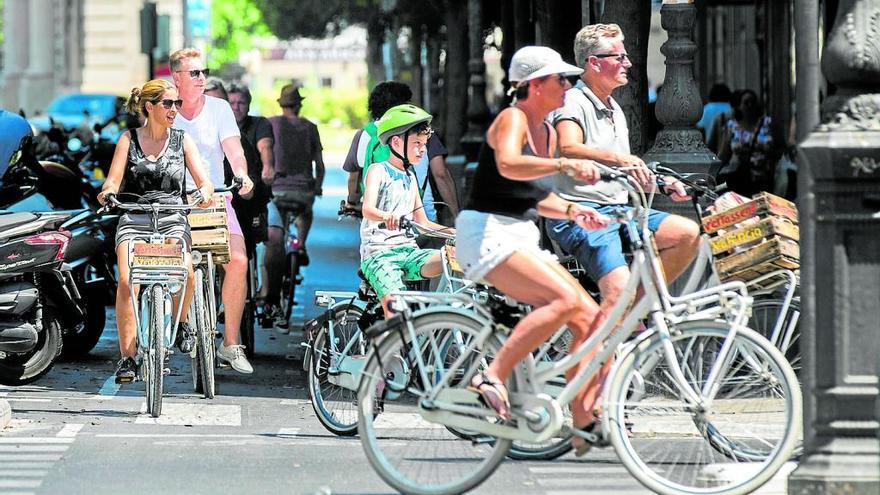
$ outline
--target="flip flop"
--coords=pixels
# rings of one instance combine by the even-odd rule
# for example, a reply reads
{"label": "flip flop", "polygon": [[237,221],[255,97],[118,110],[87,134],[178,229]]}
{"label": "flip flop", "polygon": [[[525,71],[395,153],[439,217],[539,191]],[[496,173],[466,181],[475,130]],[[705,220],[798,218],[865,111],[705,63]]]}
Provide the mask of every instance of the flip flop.
{"label": "flip flop", "polygon": [[467,389],[468,390],[478,394],[482,403],[487,407],[491,408],[499,417],[505,420],[510,420],[509,404],[506,389],[502,383],[498,381],[492,381],[483,373],[479,373],[473,377]]}
{"label": "flip flop", "polygon": [[579,435],[578,432],[581,432],[596,436],[595,429],[600,426],[598,421],[594,421],[583,427],[575,427],[575,431],[572,432],[574,436],[571,443],[576,457],[582,457],[588,453],[594,446],[600,445],[599,442],[593,442]]}

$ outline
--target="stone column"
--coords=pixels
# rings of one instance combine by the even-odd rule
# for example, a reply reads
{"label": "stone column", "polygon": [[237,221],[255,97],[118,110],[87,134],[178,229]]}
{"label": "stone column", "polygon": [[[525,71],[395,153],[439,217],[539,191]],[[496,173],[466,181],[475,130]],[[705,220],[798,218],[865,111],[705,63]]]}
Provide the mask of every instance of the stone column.
{"label": "stone column", "polygon": [[21,107],[19,96],[22,75],[28,64],[29,55],[28,16],[28,0],[6,0],[3,12],[4,20],[3,24],[5,33],[5,40],[3,46],[3,56],[4,66],[0,83],[0,96],[0,106],[9,111],[17,111]]}
{"label": "stone column", "polygon": [[21,105],[30,116],[35,110],[45,111],[54,94],[53,55],[53,42],[55,31],[53,23],[55,10],[52,0],[30,0],[31,14],[28,18],[29,39],[30,47],[29,57],[30,63],[22,78],[22,83],[19,93]]}
{"label": "stone column", "polygon": [[821,122],[799,146],[801,161],[798,197],[801,218],[802,290],[808,297],[803,304],[812,304],[801,323],[804,366],[802,377],[805,407],[805,453],[798,467],[789,478],[788,494],[846,493],[851,495],[880,493],[880,442],[878,438],[878,393],[877,360],[880,350],[877,327],[880,316],[880,176],[880,46],[875,42],[880,23],[880,0],[842,0],[821,60],[822,73],[838,91],[823,102]]}
{"label": "stone column", "polygon": [[[657,118],[663,125],[652,147],[643,158],[645,162],[656,161],[681,172],[714,172],[720,163],[717,158],[705,145],[702,132],[695,125],[702,116],[702,103],[693,73],[694,56],[698,48],[691,38],[697,11],[693,3],[670,3],[666,0],[661,8],[661,25],[668,33],[668,39],[660,48],[665,57],[666,72],[662,88],[658,96],[655,110]],[[694,217],[693,208],[687,203],[674,203],[662,196],[655,203],[658,208]]]}
{"label": "stone column", "polygon": [[468,0],[468,24],[469,54],[470,58],[468,64],[469,82],[467,115],[468,121],[468,127],[461,141],[463,150],[469,161],[474,161],[485,138],[484,134],[488,126],[490,115],[485,96],[486,87],[483,37],[484,33],[483,27],[482,2],[478,0]]}

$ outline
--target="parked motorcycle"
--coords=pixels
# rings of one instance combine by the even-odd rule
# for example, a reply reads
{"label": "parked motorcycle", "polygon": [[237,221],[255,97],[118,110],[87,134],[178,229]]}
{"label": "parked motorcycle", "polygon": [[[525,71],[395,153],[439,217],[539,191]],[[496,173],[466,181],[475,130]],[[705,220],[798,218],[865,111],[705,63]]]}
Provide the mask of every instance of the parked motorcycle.
{"label": "parked motorcycle", "polygon": [[58,162],[37,161],[29,149],[24,149],[20,161],[8,169],[0,189],[0,208],[10,211],[26,212],[54,210],[60,208],[72,208],[68,213],[68,219],[60,226],[70,232],[71,240],[65,256],[79,292],[83,297],[81,310],[85,318],[63,328],[64,356],[73,357],[87,354],[98,343],[106,322],[106,305],[113,303],[116,287],[114,267],[115,259],[115,231],[118,215],[96,214],[92,202],[95,192],[84,176],[76,169]]}
{"label": "parked motorcycle", "polygon": [[56,229],[59,224],[70,217],[70,212],[33,213],[23,212],[0,212],[0,383],[7,385],[18,385],[31,382],[48,372],[62,349],[61,328],[81,322],[84,314],[79,309],[80,298],[69,269],[64,263],[64,255],[70,241],[70,233]]}

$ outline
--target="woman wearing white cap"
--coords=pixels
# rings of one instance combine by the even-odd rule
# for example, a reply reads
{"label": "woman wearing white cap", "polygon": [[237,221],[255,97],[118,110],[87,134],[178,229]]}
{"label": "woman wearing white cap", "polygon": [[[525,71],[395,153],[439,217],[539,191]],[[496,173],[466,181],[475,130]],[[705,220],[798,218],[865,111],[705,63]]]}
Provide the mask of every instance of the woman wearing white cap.
{"label": "woman wearing white cap", "polygon": [[[564,62],[556,51],[546,47],[526,46],[517,51],[512,58],[509,75],[515,97],[513,104],[498,115],[488,130],[467,207],[457,217],[457,256],[470,280],[485,280],[514,299],[532,305],[534,309],[518,323],[488,368],[474,377],[470,386],[503,420],[510,417],[507,389],[503,384],[516,364],[545,341],[563,325],[568,325],[574,336],[573,349],[595,330],[584,315],[598,312],[596,304],[573,277],[559,264],[554,256],[539,248],[540,233],[535,222],[538,216],[572,220],[583,228],[594,229],[606,226],[609,220],[592,209],[565,200],[550,192],[552,181],[540,180],[565,172],[582,181],[593,183],[599,179],[599,171],[590,161],[557,158],[557,140],[555,130],[545,120],[549,112],[563,105],[565,91],[571,87],[567,77],[579,75],[583,70]],[[585,427],[593,420],[591,413],[601,383],[589,383],[573,404],[574,426]],[[576,437],[574,445],[580,454],[587,449],[582,440]],[[588,355],[582,363],[568,372],[572,376],[593,357]]]}

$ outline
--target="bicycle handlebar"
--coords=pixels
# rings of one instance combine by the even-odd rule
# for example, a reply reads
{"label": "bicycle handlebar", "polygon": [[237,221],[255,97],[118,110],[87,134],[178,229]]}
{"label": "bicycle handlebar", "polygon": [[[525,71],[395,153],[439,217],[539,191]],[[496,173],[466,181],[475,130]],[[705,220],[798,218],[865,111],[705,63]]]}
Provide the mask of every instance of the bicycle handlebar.
{"label": "bicycle handlebar", "polygon": [[[128,211],[153,212],[168,211],[189,211],[198,207],[203,199],[200,189],[195,189],[186,192],[193,197],[193,202],[188,204],[136,203],[128,203],[119,201],[116,193],[107,194],[105,197],[108,203],[98,209],[98,213],[102,214],[113,208]],[[242,186],[243,180],[238,177],[234,177],[233,184],[222,186],[214,190],[217,192],[230,192],[238,190]]]}
{"label": "bicycle handlebar", "polygon": [[[409,219],[405,217],[401,217],[400,216],[398,230],[406,231],[407,236],[415,237],[418,235],[425,235],[430,237],[434,237],[447,240],[454,240],[456,235],[443,231],[444,230],[433,229]],[[378,227],[383,229],[387,229],[385,222],[381,222]]]}
{"label": "bicycle handlebar", "polygon": [[358,219],[363,218],[362,212],[359,208],[355,207],[346,207],[346,200],[341,200],[339,208],[337,214],[338,220],[342,220],[342,218],[349,217],[356,218]]}

